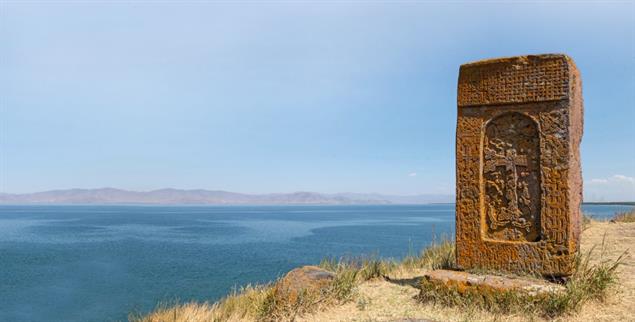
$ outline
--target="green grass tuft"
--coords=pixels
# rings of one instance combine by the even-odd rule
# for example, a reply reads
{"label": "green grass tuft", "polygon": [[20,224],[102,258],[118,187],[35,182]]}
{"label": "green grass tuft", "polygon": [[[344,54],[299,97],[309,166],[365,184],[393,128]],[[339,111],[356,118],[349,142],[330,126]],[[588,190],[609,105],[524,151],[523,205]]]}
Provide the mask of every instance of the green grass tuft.
{"label": "green grass tuft", "polygon": [[336,273],[337,274],[348,271],[354,271],[357,282],[361,282],[376,278],[384,277],[393,271],[398,265],[395,261],[388,259],[381,259],[374,257],[360,257],[358,258],[342,258],[338,260],[334,259],[326,259],[321,261],[319,267]]}
{"label": "green grass tuft", "polygon": [[442,237],[440,241],[433,240],[431,245],[421,251],[420,255],[409,255],[399,264],[403,267],[408,268],[443,269],[452,269],[456,268],[455,243],[448,238]]}

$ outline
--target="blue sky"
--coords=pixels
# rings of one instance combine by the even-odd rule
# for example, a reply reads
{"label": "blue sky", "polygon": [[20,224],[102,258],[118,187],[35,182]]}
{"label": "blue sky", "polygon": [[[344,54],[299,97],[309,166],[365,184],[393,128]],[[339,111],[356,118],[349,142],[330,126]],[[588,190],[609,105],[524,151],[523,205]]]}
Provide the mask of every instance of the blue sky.
{"label": "blue sky", "polygon": [[633,2],[586,3],[420,2],[138,2],[1,2],[0,7],[0,192],[26,192],[73,187],[88,188],[109,186],[140,191],[164,187],[218,189],[251,193],[305,191],[332,192],[374,192],[398,194],[454,193],[454,150],[458,67],[461,63],[492,57],[542,53],[566,53],[573,57],[582,73],[585,104],[585,132],[581,149],[586,200],[635,199],[635,8]]}

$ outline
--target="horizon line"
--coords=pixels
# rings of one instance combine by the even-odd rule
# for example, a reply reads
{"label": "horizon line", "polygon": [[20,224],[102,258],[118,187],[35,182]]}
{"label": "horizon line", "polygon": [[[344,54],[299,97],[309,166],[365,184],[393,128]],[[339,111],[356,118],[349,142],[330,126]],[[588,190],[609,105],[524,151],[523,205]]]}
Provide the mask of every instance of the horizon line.
{"label": "horizon line", "polygon": [[239,194],[252,195],[281,194],[308,193],[312,193],[329,195],[340,194],[368,194],[394,196],[406,197],[426,195],[431,195],[454,196],[456,193],[432,193],[424,192],[420,193],[404,194],[373,192],[355,192],[351,191],[331,192],[324,192],[305,190],[299,190],[284,192],[240,192],[228,190],[207,188],[177,188],[171,187],[159,188],[155,188],[147,190],[138,190],[103,186],[105,187],[91,188],[57,188],[27,192],[12,192],[0,191],[0,194],[22,195],[49,192],[80,190],[86,191],[95,190],[113,190],[129,192],[138,192],[143,193],[160,191],[165,190],[188,191],[226,192]]}

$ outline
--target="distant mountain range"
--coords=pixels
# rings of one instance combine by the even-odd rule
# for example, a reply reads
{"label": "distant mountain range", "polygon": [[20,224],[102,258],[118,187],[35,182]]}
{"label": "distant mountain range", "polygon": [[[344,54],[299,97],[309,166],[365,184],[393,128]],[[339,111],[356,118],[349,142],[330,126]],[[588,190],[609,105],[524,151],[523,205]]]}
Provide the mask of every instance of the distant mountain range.
{"label": "distant mountain range", "polygon": [[223,191],[195,189],[197,190],[163,189],[140,192],[109,188],[102,188],[98,189],[78,189],[56,190],[33,193],[19,194],[0,193],[0,204],[194,204],[217,205],[320,205],[369,204],[413,204],[446,203],[454,202],[454,197],[450,195],[420,194],[422,195],[402,196],[375,194],[345,193],[328,194],[309,192],[279,193],[265,194],[247,194]]}

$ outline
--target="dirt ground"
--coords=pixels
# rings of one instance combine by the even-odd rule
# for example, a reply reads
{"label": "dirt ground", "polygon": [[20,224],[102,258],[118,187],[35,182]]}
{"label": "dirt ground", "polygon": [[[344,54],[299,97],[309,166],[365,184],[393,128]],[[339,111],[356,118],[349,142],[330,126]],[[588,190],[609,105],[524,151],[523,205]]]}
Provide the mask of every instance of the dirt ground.
{"label": "dirt ground", "polygon": [[[422,275],[422,272],[402,272],[390,277],[392,281],[378,280],[366,282],[360,286],[355,300],[342,306],[334,307],[316,314],[303,317],[297,321],[413,321],[419,320],[446,321],[539,321],[543,319],[518,315],[495,315],[482,311],[467,312],[456,309],[418,303],[413,297],[419,293],[413,286],[417,277]],[[581,311],[576,314],[559,318],[555,321],[635,321],[635,223],[622,223],[592,222],[582,235],[582,252],[586,251],[598,244],[593,261],[601,260],[599,249],[603,239],[606,234],[604,259],[615,259],[626,250],[631,249],[619,271],[619,285],[614,288],[605,302],[586,302]]]}

